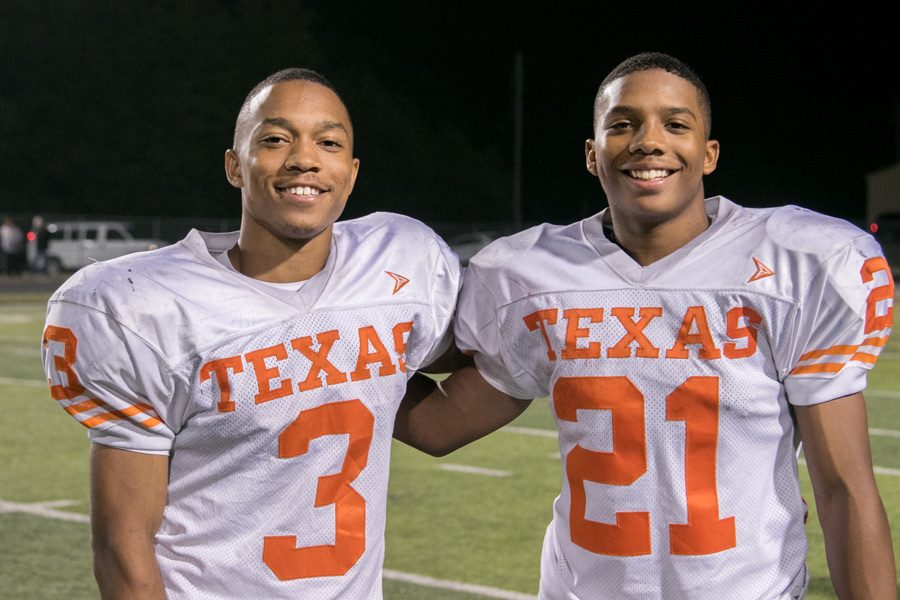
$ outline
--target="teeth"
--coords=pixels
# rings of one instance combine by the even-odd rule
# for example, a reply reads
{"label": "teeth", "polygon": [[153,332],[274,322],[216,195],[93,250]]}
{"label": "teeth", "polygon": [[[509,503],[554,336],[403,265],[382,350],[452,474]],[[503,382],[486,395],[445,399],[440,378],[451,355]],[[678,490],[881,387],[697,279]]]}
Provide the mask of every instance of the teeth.
{"label": "teeth", "polygon": [[670,170],[654,169],[652,170],[630,170],[629,175],[634,178],[644,180],[649,180],[665,178],[670,174]]}
{"label": "teeth", "polygon": [[320,191],[316,188],[307,186],[299,186],[295,187],[286,188],[288,192],[295,195],[310,196],[315,196],[319,195]]}

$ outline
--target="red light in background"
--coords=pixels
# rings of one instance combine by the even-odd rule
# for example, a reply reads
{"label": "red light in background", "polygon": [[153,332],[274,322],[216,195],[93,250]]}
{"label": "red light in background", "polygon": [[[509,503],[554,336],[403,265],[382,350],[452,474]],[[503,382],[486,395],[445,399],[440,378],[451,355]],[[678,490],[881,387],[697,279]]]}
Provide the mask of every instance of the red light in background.
{"label": "red light in background", "polygon": [[877,223],[871,223],[869,227],[870,232],[874,234],[875,232],[876,234],[879,228]]}
{"label": "red light in background", "polygon": [[35,232],[31,231],[29,231],[26,236],[26,237],[28,241],[35,241],[37,236]]}

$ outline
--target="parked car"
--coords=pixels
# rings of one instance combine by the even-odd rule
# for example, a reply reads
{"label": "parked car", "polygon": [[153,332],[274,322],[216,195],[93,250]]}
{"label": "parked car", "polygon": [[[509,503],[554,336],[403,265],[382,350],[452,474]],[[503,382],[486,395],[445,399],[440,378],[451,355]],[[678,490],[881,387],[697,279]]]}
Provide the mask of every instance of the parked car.
{"label": "parked car", "polygon": [[55,275],[62,271],[74,271],[93,262],[106,260],[134,252],[150,250],[169,244],[165,240],[136,238],[129,229],[130,223],[119,221],[60,221],[48,223],[49,240],[46,257],[46,269],[48,274]]}
{"label": "parked car", "polygon": [[447,239],[447,243],[450,247],[459,257],[462,265],[466,266],[471,258],[480,250],[501,235],[495,232],[466,232]]}

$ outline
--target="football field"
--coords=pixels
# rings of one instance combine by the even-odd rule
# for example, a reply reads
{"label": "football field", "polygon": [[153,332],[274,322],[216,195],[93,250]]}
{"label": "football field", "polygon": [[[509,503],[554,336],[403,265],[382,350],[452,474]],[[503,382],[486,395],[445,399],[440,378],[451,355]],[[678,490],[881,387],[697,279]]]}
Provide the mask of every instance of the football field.
{"label": "football field", "polygon": [[[433,459],[394,441],[386,542],[385,598],[390,599],[474,600],[495,598],[517,600],[536,598],[541,540],[551,516],[551,504],[559,489],[561,474],[553,423],[545,401],[538,400],[512,425],[443,459]],[[97,598],[90,565],[87,474],[87,432],[50,399],[39,360],[39,345],[47,294],[0,294],[0,551],[0,597],[21,600],[73,600]],[[889,343],[869,380],[867,397],[872,448],[878,483],[894,530],[894,553],[900,557],[900,356],[900,334]],[[834,598],[825,562],[823,545],[806,473],[801,466],[805,497],[812,505],[809,523],[811,587],[807,599]]]}

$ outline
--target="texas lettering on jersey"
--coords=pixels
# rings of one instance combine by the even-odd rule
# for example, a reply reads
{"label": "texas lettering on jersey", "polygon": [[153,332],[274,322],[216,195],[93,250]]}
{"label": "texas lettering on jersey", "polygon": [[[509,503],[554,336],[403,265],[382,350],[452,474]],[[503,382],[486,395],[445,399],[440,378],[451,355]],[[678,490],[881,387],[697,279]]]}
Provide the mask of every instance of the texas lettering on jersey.
{"label": "texas lettering on jersey", "polygon": [[[413,321],[399,322],[391,327],[389,341],[385,344],[374,325],[361,326],[352,340],[342,339],[339,330],[334,329],[292,339],[282,343],[252,350],[239,355],[225,357],[205,362],[199,369],[200,383],[214,380],[218,388],[219,399],[217,407],[220,412],[234,412],[237,405],[231,394],[233,379],[237,377],[255,377],[258,391],[253,399],[257,405],[290,395],[295,391],[295,383],[290,377],[282,378],[282,364],[300,362],[299,372],[306,369],[303,379],[296,382],[296,391],[306,392],[323,387],[371,379],[372,373],[371,366],[377,365],[377,375],[383,377],[405,372],[406,341],[412,329]],[[349,364],[342,364],[339,369],[329,357],[334,346],[354,344],[356,359],[351,371]],[[252,374],[245,371],[245,365],[252,366]],[[388,350],[389,343],[393,350],[393,356]],[[274,388],[273,381],[279,381]]]}
{"label": "texas lettering on jersey", "polygon": [[[258,388],[252,400],[258,404],[292,395],[295,391],[294,379],[283,377],[283,365],[290,364],[296,373],[306,373],[296,383],[296,392],[306,392],[323,387],[364,380],[372,378],[372,365],[379,378],[406,372],[405,354],[407,340],[413,326],[413,321],[403,321],[390,328],[388,342],[383,341],[374,325],[359,327],[352,339],[342,339],[340,332],[334,329],[292,339],[286,342],[248,351],[242,354],[206,361],[199,369],[199,382],[217,386],[217,411],[226,413],[235,411],[237,403],[232,397],[232,388],[236,377],[253,377]],[[60,344],[61,353],[54,353],[54,365],[58,374],[65,375],[65,380],[49,380],[52,397],[57,400],[72,400],[86,394],[73,368],[76,364],[78,339],[70,328],[49,326],[44,333],[44,345]],[[108,421],[125,418],[147,427],[159,426],[160,422],[154,415],[142,420],[134,418],[142,413],[153,414],[152,407],[138,402],[130,409],[84,414],[105,405],[100,398],[86,398],[78,404],[64,404],[63,408],[90,429]],[[354,363],[336,366],[330,357],[335,346],[342,344],[353,347],[342,349],[344,355],[350,354],[356,357]]]}
{"label": "texas lettering on jersey", "polygon": [[[652,320],[664,317],[664,309],[658,306],[648,307],[613,307],[608,310],[609,319],[603,320],[606,313],[603,307],[583,308],[543,308],[523,317],[524,325],[531,331],[539,331],[547,348],[547,359],[554,362],[558,357],[564,360],[608,358],[648,358],[689,359],[689,346],[698,346],[698,358],[710,360],[723,357],[735,359],[753,356],[757,349],[757,330],[763,318],[753,308],[742,306],[733,307],[724,311],[727,326],[725,334],[731,341],[724,342],[711,331],[705,307],[701,306],[689,306],[680,321],[681,325],[664,338],[650,339],[645,331]],[[603,323],[613,321],[609,329],[616,327],[621,337],[611,346],[604,348],[602,342],[592,339],[590,330],[586,325]],[[564,342],[561,347],[551,341],[547,326],[559,326],[565,330]]]}

